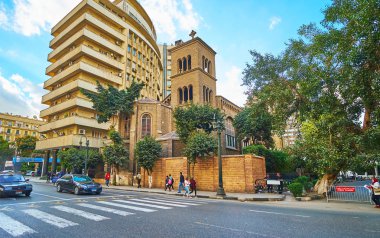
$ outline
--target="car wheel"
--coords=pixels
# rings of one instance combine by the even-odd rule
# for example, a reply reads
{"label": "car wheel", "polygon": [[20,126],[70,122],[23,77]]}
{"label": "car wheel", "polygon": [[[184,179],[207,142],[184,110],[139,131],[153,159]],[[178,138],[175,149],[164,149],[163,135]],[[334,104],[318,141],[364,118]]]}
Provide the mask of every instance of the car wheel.
{"label": "car wheel", "polygon": [[57,188],[57,192],[62,192],[61,184],[60,186],[58,183]]}
{"label": "car wheel", "polygon": [[74,192],[75,195],[79,195],[80,191],[79,193],[79,188],[77,187],[75,187]]}
{"label": "car wheel", "polygon": [[102,192],[96,192],[97,196],[98,195]]}
{"label": "car wheel", "polygon": [[32,194],[31,193],[30,191],[26,192],[25,191],[25,196],[28,197]]}

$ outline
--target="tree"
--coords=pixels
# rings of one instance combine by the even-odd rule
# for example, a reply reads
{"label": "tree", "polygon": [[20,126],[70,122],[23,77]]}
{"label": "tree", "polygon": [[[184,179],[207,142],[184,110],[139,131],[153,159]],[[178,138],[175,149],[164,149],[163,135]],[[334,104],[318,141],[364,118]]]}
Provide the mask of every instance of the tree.
{"label": "tree", "polygon": [[[66,150],[60,150],[57,155],[60,159],[61,160],[61,164],[68,170],[66,171],[70,171],[74,173],[81,173],[86,159],[86,150],[82,149],[82,150],[75,148],[70,148]],[[95,166],[95,165],[101,161],[102,157],[98,150],[94,149],[89,149],[88,154],[88,158],[87,163],[89,167]],[[84,172],[87,173],[87,171]]]}
{"label": "tree", "polygon": [[[355,164],[353,158],[359,155],[370,155],[371,161],[378,157],[379,150],[368,150],[362,142],[371,130],[378,127],[380,115],[380,79],[378,75],[380,59],[380,42],[378,22],[380,14],[378,1],[374,0],[365,1],[359,0],[335,0],[324,12],[325,18],[322,22],[323,29],[319,29],[313,24],[301,27],[299,31],[299,39],[290,41],[284,53],[278,56],[262,55],[255,51],[250,51],[253,58],[253,64],[247,66],[244,72],[244,84],[249,87],[250,98],[256,98],[270,107],[273,114],[275,129],[281,129],[289,116],[294,116],[297,120],[302,129],[302,140],[298,142],[293,151],[294,155],[305,159],[306,163],[319,174],[321,179],[315,187],[319,193],[325,192],[325,185],[332,183],[339,171],[348,169]],[[364,119],[361,125],[360,118],[364,113]]]}
{"label": "tree", "polygon": [[15,143],[18,151],[22,157],[24,157],[31,156],[31,155],[35,149],[36,145],[36,141],[38,140],[36,137],[27,135],[27,136],[16,138],[16,139]]}
{"label": "tree", "polygon": [[161,144],[158,142],[153,138],[149,136],[146,136],[136,144],[135,150],[135,154],[137,161],[138,165],[144,168],[148,173],[149,178],[148,180],[150,189],[152,186],[152,170],[156,161],[158,160],[161,154],[162,150]]}
{"label": "tree", "polygon": [[264,144],[268,148],[273,147],[272,130],[272,117],[268,110],[264,105],[257,103],[253,103],[253,104],[245,108],[239,113],[235,116],[233,124],[236,129],[238,136],[238,140],[241,140],[245,138],[249,138],[256,143],[260,143]]}
{"label": "tree", "polygon": [[[176,131],[180,138],[182,142],[186,143],[191,133],[197,130],[201,130],[208,134],[217,129],[213,125],[214,120],[223,121],[223,116],[219,109],[214,108],[209,105],[199,105],[191,104],[190,106],[185,108],[181,107],[177,107],[174,112],[174,115],[176,127]],[[224,124],[222,124],[221,130],[224,130]]]}
{"label": "tree", "polygon": [[188,140],[184,150],[184,154],[187,156],[189,165],[190,164],[192,164],[192,174],[194,177],[194,166],[196,162],[197,158],[203,159],[207,156],[211,156],[211,153],[215,152],[217,148],[217,141],[212,136],[201,131],[196,131],[191,134]]}
{"label": "tree", "polygon": [[11,159],[14,154],[14,149],[10,148],[8,141],[4,140],[2,136],[0,136],[0,170],[2,170],[4,169],[5,161]]}
{"label": "tree", "polygon": [[97,120],[99,123],[103,123],[108,122],[112,117],[113,121],[112,125],[115,125],[114,116],[121,112],[128,115],[132,114],[133,110],[133,104],[135,100],[140,96],[140,92],[144,85],[143,83],[137,83],[133,81],[130,87],[126,89],[119,90],[111,85],[108,85],[107,89],[97,82],[97,91],[96,93],[86,90],[81,90],[82,93],[90,99],[94,103],[93,107],[99,114]]}
{"label": "tree", "polygon": [[123,141],[120,135],[117,131],[113,130],[112,129],[109,133],[112,144],[104,147],[103,152],[103,159],[105,163],[109,166],[114,167],[115,171],[113,178],[113,183],[114,185],[118,185],[119,177],[119,168],[126,165],[128,160],[129,160],[129,154],[128,150],[124,147]]}

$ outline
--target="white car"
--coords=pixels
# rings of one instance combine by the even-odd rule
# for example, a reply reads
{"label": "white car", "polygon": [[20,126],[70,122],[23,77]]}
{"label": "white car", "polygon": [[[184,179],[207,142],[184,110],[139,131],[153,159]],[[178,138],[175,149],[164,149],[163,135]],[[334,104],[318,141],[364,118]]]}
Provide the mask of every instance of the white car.
{"label": "white car", "polygon": [[34,176],[35,175],[35,171],[30,171],[30,170],[26,172],[25,176]]}

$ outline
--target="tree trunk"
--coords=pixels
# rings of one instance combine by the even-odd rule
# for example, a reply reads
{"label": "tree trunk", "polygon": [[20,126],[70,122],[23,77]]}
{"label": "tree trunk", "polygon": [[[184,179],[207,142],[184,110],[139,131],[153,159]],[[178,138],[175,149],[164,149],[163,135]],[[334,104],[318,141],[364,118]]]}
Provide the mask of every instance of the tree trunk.
{"label": "tree trunk", "polygon": [[194,178],[195,176],[194,171],[195,163],[192,163],[192,170],[190,178]]}
{"label": "tree trunk", "polygon": [[365,131],[370,128],[371,118],[370,119],[371,114],[371,110],[369,108],[365,108],[364,112],[363,127],[363,131]]}
{"label": "tree trunk", "polygon": [[120,181],[119,174],[119,166],[116,165],[115,168],[115,185],[119,185],[119,179]]}
{"label": "tree trunk", "polygon": [[314,187],[314,191],[318,192],[316,193],[322,195],[326,195],[327,191],[327,187],[332,185],[336,178],[338,176],[334,174],[324,174],[322,178],[318,180]]}
{"label": "tree trunk", "polygon": [[152,188],[152,174],[151,176],[152,172],[148,170],[148,180],[149,188]]}

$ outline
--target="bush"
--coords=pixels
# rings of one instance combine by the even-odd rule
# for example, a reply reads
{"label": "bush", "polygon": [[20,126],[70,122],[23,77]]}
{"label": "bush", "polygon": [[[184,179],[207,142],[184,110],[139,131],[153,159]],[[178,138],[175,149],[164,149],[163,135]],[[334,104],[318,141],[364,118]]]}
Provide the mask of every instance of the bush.
{"label": "bush", "polygon": [[306,191],[310,191],[313,186],[313,183],[309,181],[310,179],[309,177],[305,176],[301,176],[297,178],[292,182],[297,183],[299,183],[303,185],[303,187],[305,190]]}
{"label": "bush", "polygon": [[303,189],[303,185],[301,183],[295,182],[293,183],[291,183],[288,187],[288,188],[295,198],[296,197],[301,197],[302,195]]}

